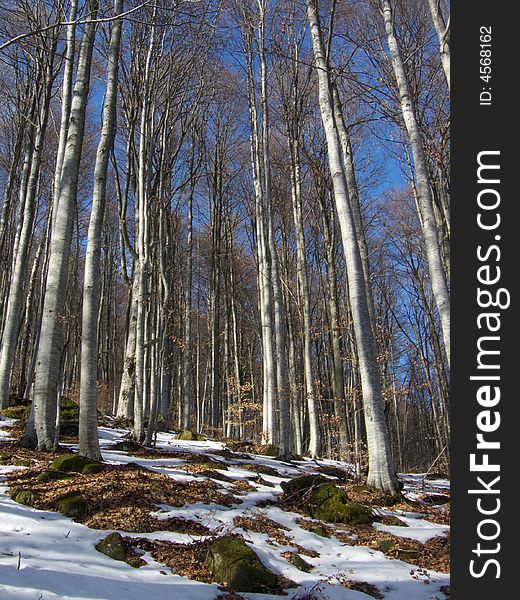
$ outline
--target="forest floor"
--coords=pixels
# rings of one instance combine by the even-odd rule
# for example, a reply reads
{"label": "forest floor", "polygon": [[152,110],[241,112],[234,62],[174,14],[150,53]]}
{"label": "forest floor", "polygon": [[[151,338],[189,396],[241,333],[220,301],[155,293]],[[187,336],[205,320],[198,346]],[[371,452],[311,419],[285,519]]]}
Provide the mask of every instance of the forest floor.
{"label": "forest floor", "polygon": [[[449,600],[449,502],[449,481],[419,474],[399,475],[404,485],[402,500],[397,503],[350,480],[348,464],[336,461],[304,459],[285,463],[273,457],[234,450],[221,441],[181,441],[172,433],[158,433],[156,449],[114,450],[113,445],[126,439],[128,430],[100,427],[100,442],[105,467],[102,472],[74,476],[68,479],[44,481],[41,475],[57,455],[46,456],[20,448],[10,436],[13,420],[0,420],[0,600],[169,600],[173,599],[210,600],[218,598],[260,600],[284,596],[296,600]],[[225,535],[239,536],[256,552],[262,563],[278,576],[277,588],[265,593],[237,593],[213,582],[205,561],[211,541]],[[370,507],[375,522],[363,525],[332,524],[309,518],[305,505],[283,501],[282,483],[305,474],[321,474],[343,489],[350,499]],[[139,568],[96,551],[96,545],[111,532],[120,532]],[[81,494],[89,508],[74,520],[56,511],[55,502],[65,494]],[[19,489],[31,490],[31,506],[15,502],[11,497]],[[62,444],[63,452],[77,451],[77,443]]]}

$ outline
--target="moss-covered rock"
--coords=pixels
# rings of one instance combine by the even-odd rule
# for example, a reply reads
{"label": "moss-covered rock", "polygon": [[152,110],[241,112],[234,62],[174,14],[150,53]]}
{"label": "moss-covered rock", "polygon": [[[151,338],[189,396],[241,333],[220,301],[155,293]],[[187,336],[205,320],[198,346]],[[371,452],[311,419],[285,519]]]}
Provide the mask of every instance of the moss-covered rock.
{"label": "moss-covered rock", "polygon": [[87,515],[89,509],[86,501],[81,494],[71,493],[56,500],[55,505],[58,511],[67,516],[74,518],[80,518]]}
{"label": "moss-covered rock", "polygon": [[281,484],[284,494],[284,501],[297,502],[311,518],[326,522],[358,525],[371,523],[373,519],[371,510],[366,506],[350,501],[344,490],[333,484],[330,480],[318,475],[304,475],[290,480]]}
{"label": "moss-covered rock", "polygon": [[83,468],[81,472],[83,473],[81,474],[95,474],[100,472],[104,470],[105,466],[101,463],[97,463],[91,462],[93,463],[86,464]]}
{"label": "moss-covered rock", "polygon": [[330,538],[330,534],[326,528],[320,525],[317,525],[317,526],[311,529],[310,531],[316,535],[320,536],[321,537]]}
{"label": "moss-covered rock", "polygon": [[202,438],[199,435],[194,432],[190,430],[185,430],[183,431],[182,431],[177,434],[176,439],[180,440],[189,441],[198,441]]}
{"label": "moss-covered rock", "polygon": [[260,475],[258,475],[254,480],[254,482],[260,485],[266,486],[269,487],[275,487],[275,484],[267,480],[263,477]]}
{"label": "moss-covered rock", "polygon": [[220,583],[229,587],[238,592],[259,592],[266,591],[276,586],[278,577],[263,565],[256,554],[242,539],[227,536],[217,540],[211,545],[208,555],[207,566],[215,579]]}
{"label": "moss-covered rock", "polygon": [[17,458],[13,460],[11,464],[15,466],[23,466],[28,467],[33,465],[33,461],[29,459],[19,458]]}
{"label": "moss-covered rock", "polygon": [[36,477],[37,481],[41,483],[46,483],[50,481],[57,480],[69,480],[74,478],[74,475],[72,474],[59,471],[44,471]]}
{"label": "moss-covered rock", "polygon": [[8,418],[19,419],[23,418],[25,412],[28,407],[21,405],[16,406],[12,406],[4,408],[0,411],[0,415]]}
{"label": "moss-covered rock", "polygon": [[22,490],[16,489],[11,491],[11,498],[16,502],[28,506],[34,506],[35,496],[32,491],[28,490]]}
{"label": "moss-covered rock", "polygon": [[147,563],[138,556],[131,546],[129,546],[123,537],[119,533],[115,532],[108,535],[95,545],[95,547],[98,551],[115,560],[127,562],[125,563],[134,568],[138,568]]}
{"label": "moss-covered rock", "polygon": [[308,573],[312,570],[313,566],[308,563],[297,553],[291,553],[289,559],[288,559],[290,563],[301,571]]}
{"label": "moss-covered rock", "polygon": [[4,465],[6,464],[10,464],[13,455],[8,453],[0,453],[0,464]]}
{"label": "moss-covered rock", "polygon": [[115,560],[126,561],[128,552],[127,544],[123,538],[119,533],[115,532],[108,535],[95,545],[96,550]]}
{"label": "moss-covered rock", "polygon": [[394,545],[393,541],[390,539],[383,539],[378,542],[378,549],[382,552],[386,554],[388,554],[393,549]]}
{"label": "moss-covered rock", "polygon": [[117,442],[110,446],[110,449],[120,451],[131,453],[137,452],[143,450],[144,448],[142,445],[132,440],[128,439],[129,440],[124,440]]}
{"label": "moss-covered rock", "polygon": [[318,485],[326,484],[331,481],[320,475],[302,475],[281,483],[282,491],[283,489],[285,499],[300,499],[306,495],[310,491]]}
{"label": "moss-covered rock", "polygon": [[75,454],[66,454],[55,459],[49,466],[49,470],[65,472],[87,473],[98,472],[104,468],[102,464],[94,460]]}
{"label": "moss-covered rock", "polygon": [[411,549],[396,549],[395,552],[398,559],[406,562],[413,563],[424,553],[418,549],[417,550]]}

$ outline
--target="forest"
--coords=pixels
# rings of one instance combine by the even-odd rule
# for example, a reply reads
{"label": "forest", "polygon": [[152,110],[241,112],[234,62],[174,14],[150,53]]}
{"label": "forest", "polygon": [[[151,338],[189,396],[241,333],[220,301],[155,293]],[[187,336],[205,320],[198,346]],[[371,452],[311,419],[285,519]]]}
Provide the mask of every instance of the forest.
{"label": "forest", "polygon": [[[438,0],[7,0],[0,5],[0,394],[3,448],[35,469],[72,450],[89,465],[120,460],[106,454],[109,440],[131,455],[160,457],[176,439],[183,453],[249,452],[266,472],[273,464],[300,465],[290,476],[311,477],[304,468],[340,469],[386,506],[420,481],[438,476],[427,510],[435,514],[450,470],[450,4]],[[434,598],[400,592],[380,595],[350,585],[352,595],[297,596],[293,598]],[[26,480],[15,469],[10,494]],[[41,492],[33,506],[52,511]],[[291,480],[280,484],[289,507]],[[160,485],[142,473],[143,487]],[[51,598],[77,597],[63,590]]]}

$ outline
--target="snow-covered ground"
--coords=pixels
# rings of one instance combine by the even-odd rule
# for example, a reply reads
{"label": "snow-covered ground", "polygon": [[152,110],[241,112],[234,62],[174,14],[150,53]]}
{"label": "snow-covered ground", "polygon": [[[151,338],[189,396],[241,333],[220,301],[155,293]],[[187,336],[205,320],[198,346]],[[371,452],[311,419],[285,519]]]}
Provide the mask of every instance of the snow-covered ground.
{"label": "snow-covered ground", "polygon": [[[223,533],[231,530],[242,535],[271,570],[296,582],[299,587],[287,590],[287,598],[303,600],[308,590],[315,599],[340,600],[370,600],[371,596],[341,586],[342,579],[366,582],[376,586],[387,600],[445,600],[440,587],[449,585],[449,576],[442,573],[420,570],[409,564],[389,558],[382,553],[364,546],[350,546],[334,538],[323,538],[297,525],[300,515],[284,511],[275,506],[257,507],[258,502],[272,498],[281,492],[280,482],[306,472],[315,473],[310,460],[290,466],[264,456],[241,462],[266,465],[278,471],[279,477],[261,475],[276,487],[255,484],[256,491],[242,495],[243,502],[230,507],[201,503],[177,508],[169,506],[158,507],[157,517],[178,516],[198,520],[215,532]],[[0,600],[212,600],[222,594],[217,585],[210,585],[172,574],[171,570],[154,561],[149,554],[143,555],[148,565],[135,569],[123,562],[115,561],[96,551],[95,544],[110,532],[90,529],[58,513],[42,511],[16,503],[7,494],[6,473],[23,467],[0,466]],[[103,459],[107,462],[116,464],[132,462],[183,481],[196,480],[196,476],[171,467],[182,465],[184,461],[175,457],[175,450],[198,452],[229,465],[226,476],[239,480],[252,476],[250,472],[214,453],[223,448],[223,444],[209,441],[193,442],[176,440],[171,434],[158,434],[157,449],[172,451],[172,458],[144,459],[106,448],[126,435],[126,430],[100,428]],[[232,522],[235,516],[250,516],[260,510],[270,519],[289,529],[285,534],[301,546],[319,553],[319,557],[304,559],[314,567],[310,573],[301,572],[280,555],[294,548],[268,544],[268,535],[237,529]],[[410,527],[398,527],[374,523],[375,528],[423,542],[435,536],[445,535],[449,528],[423,519],[420,513],[380,511],[386,514],[396,514]],[[198,537],[170,532],[156,532],[131,535],[189,543]],[[241,594],[244,598],[261,600],[281,597],[261,594]],[[447,481],[428,482],[438,490],[450,488]],[[7,437],[1,428],[11,421],[0,421],[0,439]],[[337,467],[340,463],[333,461],[320,461]],[[230,483],[219,481],[221,488],[230,487]]]}

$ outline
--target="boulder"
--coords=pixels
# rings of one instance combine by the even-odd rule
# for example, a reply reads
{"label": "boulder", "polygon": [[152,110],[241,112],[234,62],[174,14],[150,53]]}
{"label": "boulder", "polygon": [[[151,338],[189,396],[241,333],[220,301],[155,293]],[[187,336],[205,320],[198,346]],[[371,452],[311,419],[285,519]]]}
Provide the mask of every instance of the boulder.
{"label": "boulder", "polygon": [[277,583],[277,576],[264,566],[254,551],[242,540],[236,537],[226,536],[215,541],[210,547],[207,562],[207,566],[216,581],[238,592],[264,592],[275,587]]}
{"label": "boulder", "polygon": [[119,533],[115,532],[110,534],[97,543],[95,547],[98,551],[115,560],[126,561],[128,552],[128,549],[125,541]]}
{"label": "boulder", "polygon": [[74,518],[80,518],[84,516],[88,513],[88,504],[82,495],[77,493],[72,493],[55,500],[55,506],[58,511],[67,516]]}
{"label": "boulder", "polygon": [[34,504],[35,497],[32,491],[26,490],[14,489],[11,493],[11,498],[16,502],[28,506],[33,506]]}
{"label": "boulder", "polygon": [[124,538],[119,533],[114,532],[102,539],[95,547],[98,551],[115,560],[123,561],[133,568],[138,568],[146,563],[135,552],[126,542]]}
{"label": "boulder", "polygon": [[322,476],[312,475],[304,475],[290,480],[281,484],[284,494],[284,501],[298,502],[307,514],[314,519],[326,522],[358,525],[371,523],[373,519],[371,510],[366,506],[350,501],[344,490],[338,487]]}
{"label": "boulder", "polygon": [[69,480],[75,478],[72,474],[60,471],[54,471],[48,470],[50,471],[45,471],[41,473],[36,477],[36,481],[41,483],[45,483],[56,480]]}
{"label": "boulder", "polygon": [[131,453],[139,451],[144,449],[144,446],[132,440],[128,439],[129,440],[124,440],[117,442],[110,446],[110,450],[116,450]]}
{"label": "boulder", "polygon": [[66,454],[55,459],[49,466],[49,470],[65,472],[87,473],[98,472],[105,467],[97,461],[75,454]]}
{"label": "boulder", "polygon": [[312,570],[313,566],[308,563],[297,553],[291,553],[289,560],[290,563],[301,571],[308,573]]}
{"label": "boulder", "polygon": [[179,432],[176,437],[176,439],[180,440],[189,441],[198,441],[201,439],[199,435],[194,432],[190,430],[186,430]]}

